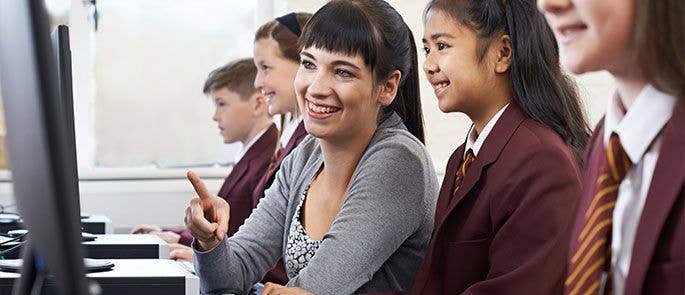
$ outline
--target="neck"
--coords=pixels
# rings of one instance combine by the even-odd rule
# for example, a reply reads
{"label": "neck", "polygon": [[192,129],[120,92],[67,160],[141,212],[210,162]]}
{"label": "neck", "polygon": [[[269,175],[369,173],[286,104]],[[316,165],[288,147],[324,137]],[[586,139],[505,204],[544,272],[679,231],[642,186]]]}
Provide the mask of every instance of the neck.
{"label": "neck", "polygon": [[642,90],[648,83],[639,75],[633,76],[628,75],[626,76],[614,76],[617,84],[617,91],[624,107],[627,112],[630,108],[637,98],[637,97]]}
{"label": "neck", "polygon": [[367,147],[373,136],[377,127],[372,128],[356,135],[353,140],[347,140],[344,142],[337,142],[326,140],[320,140],[321,147],[323,156],[324,166],[320,176],[323,184],[329,187],[345,190],[347,187],[364,151]]}
{"label": "neck", "polygon": [[272,124],[272,122],[270,118],[265,118],[267,119],[262,120],[258,123],[253,124],[252,128],[249,131],[245,137],[241,142],[244,146],[248,145],[261,131],[268,127]]}
{"label": "neck", "polygon": [[501,93],[490,96],[494,98],[487,107],[482,108],[473,114],[468,115],[473,121],[477,136],[480,134],[487,124],[495,115],[502,108],[509,103],[510,99],[512,96],[510,89],[506,91],[501,91]]}

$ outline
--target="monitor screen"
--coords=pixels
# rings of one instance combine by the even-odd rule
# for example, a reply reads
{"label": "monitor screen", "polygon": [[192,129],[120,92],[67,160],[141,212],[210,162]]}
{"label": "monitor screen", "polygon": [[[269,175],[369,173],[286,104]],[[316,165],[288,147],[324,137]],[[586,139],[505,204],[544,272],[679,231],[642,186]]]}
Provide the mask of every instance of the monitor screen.
{"label": "monitor screen", "polygon": [[[59,96],[58,76],[51,47],[48,20],[43,1],[0,1],[0,80],[6,120],[8,152],[11,165],[13,188],[18,209],[29,232],[30,251],[24,253],[34,253],[36,270],[40,273],[50,272],[61,294],[87,294],[81,242],[79,210],[75,207],[72,196],[77,195],[77,186],[74,180],[75,163],[71,160],[68,125]],[[19,285],[31,277],[23,274]],[[25,264],[24,269],[29,269]]]}

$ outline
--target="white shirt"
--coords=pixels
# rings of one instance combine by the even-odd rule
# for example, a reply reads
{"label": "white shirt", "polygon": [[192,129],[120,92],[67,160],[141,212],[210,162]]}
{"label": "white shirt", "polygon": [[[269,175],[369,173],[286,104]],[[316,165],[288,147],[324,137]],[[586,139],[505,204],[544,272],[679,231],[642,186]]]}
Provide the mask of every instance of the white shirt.
{"label": "white shirt", "polygon": [[661,131],[671,116],[677,98],[657,90],[650,85],[646,85],[642,90],[628,111],[624,115],[619,96],[615,95],[609,102],[605,120],[603,139],[606,147],[612,132],[617,133],[623,147],[633,166],[619,185],[617,201],[613,212],[612,253],[613,288],[615,294],[624,294],[625,281],[629,270],[635,236],[647,195],[658,156],[661,143]]}
{"label": "white shirt", "polygon": [[293,135],[299,124],[302,122],[303,118],[301,116],[296,118],[295,118],[286,123],[284,127],[283,126],[283,131],[281,135],[279,143],[280,143],[280,147],[283,148],[286,146],[290,139]]}
{"label": "white shirt", "polygon": [[258,141],[271,126],[270,124],[269,126],[265,128],[258,133],[245,145],[242,148],[235,156],[235,162],[233,163],[238,163],[256,141]]}
{"label": "white shirt", "polygon": [[474,157],[476,157],[479,151],[490,132],[508,106],[510,104],[506,104],[490,119],[483,129],[479,135],[475,129],[475,125],[472,125],[468,133],[465,148],[464,159],[469,149],[473,151]]}

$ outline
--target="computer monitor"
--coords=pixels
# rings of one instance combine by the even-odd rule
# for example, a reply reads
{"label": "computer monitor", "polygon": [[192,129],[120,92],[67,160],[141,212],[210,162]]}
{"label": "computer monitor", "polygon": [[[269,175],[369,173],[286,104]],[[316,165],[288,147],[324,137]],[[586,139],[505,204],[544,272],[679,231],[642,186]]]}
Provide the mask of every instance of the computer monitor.
{"label": "computer monitor", "polygon": [[[67,160],[73,162],[74,171],[69,171],[70,176],[75,182],[76,194],[72,196],[76,208],[80,210],[80,205],[78,181],[78,171],[75,134],[74,111],[72,74],[70,45],[69,28],[65,25],[60,25],[55,28],[51,34],[51,40],[52,48],[55,59],[58,79],[59,95],[64,112],[64,117],[66,121],[68,137],[67,139],[69,146],[67,151],[69,155]],[[81,211],[81,218],[86,218],[89,216]]]}
{"label": "computer monitor", "polygon": [[79,210],[67,196],[77,195],[77,186],[73,180],[74,162],[70,160],[67,125],[58,92],[57,73],[50,43],[48,18],[43,1],[0,1],[0,81],[6,121],[8,150],[12,173],[13,189],[18,209],[29,232],[29,244],[32,249],[25,249],[25,255],[31,255],[32,267],[25,265],[18,287],[27,286],[32,277],[28,272],[35,270],[39,276],[43,274],[53,274],[57,290],[62,294],[88,294],[81,242]]}

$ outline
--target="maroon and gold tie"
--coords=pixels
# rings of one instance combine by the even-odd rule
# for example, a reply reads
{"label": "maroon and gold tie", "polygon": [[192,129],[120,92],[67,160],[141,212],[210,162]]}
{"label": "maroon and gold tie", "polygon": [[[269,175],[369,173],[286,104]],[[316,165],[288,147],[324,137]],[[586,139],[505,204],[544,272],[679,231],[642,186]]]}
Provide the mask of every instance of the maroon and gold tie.
{"label": "maroon and gold tie", "polygon": [[457,172],[455,176],[455,180],[452,198],[455,198],[460,187],[464,179],[466,172],[467,171],[469,167],[475,159],[474,152],[470,149],[469,149]]}
{"label": "maroon and gold tie", "polygon": [[598,294],[602,278],[602,273],[606,273],[606,282],[603,293],[607,294],[611,293],[611,244],[613,217],[613,211],[617,199],[619,185],[632,166],[630,161],[624,150],[616,133],[612,133],[607,146],[605,157],[600,169],[600,173],[595,183],[593,198],[589,206],[582,217],[584,218],[583,226],[579,236],[574,237],[577,241],[571,243],[578,246],[571,249],[573,254],[568,269],[568,276],[565,282],[565,294]]}

